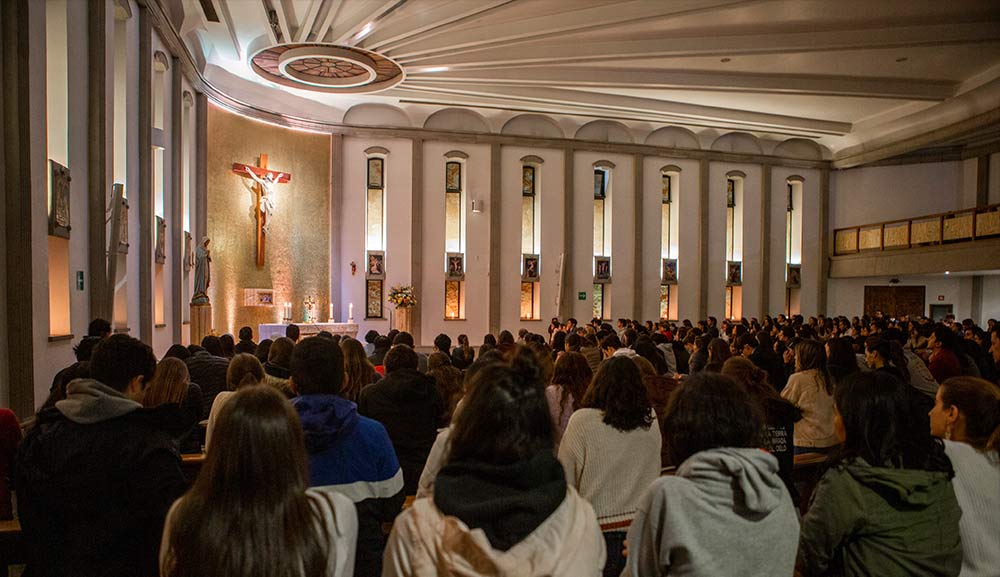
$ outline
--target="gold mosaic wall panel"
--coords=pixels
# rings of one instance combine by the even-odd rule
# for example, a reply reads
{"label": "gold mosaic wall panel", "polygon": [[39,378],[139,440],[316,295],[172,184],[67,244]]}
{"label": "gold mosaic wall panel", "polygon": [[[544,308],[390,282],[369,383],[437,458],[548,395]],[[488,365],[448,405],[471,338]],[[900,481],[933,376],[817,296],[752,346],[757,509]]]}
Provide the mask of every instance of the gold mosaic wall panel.
{"label": "gold mosaic wall panel", "polygon": [[[327,310],[330,280],[329,197],[330,167],[330,137],[278,127],[244,118],[211,105],[208,112],[208,172],[207,229],[212,242],[212,273],[209,294],[213,307],[213,325],[216,333],[235,332],[244,325],[256,328],[258,324],[280,322],[282,302],[292,302],[293,320],[302,321],[306,295],[316,298],[321,319]],[[291,182],[275,186],[275,207],[266,239],[265,265],[259,269],[255,264],[256,248],[255,223],[251,213],[252,194],[245,185],[251,181],[232,172],[233,162],[255,165],[261,153],[269,155],[268,169],[291,173]],[[274,307],[245,307],[242,300],[244,288],[273,289]]]}
{"label": "gold mosaic wall panel", "polygon": [[886,248],[896,248],[905,247],[909,244],[908,231],[908,225],[905,223],[894,225],[886,225],[884,232],[883,246]]}
{"label": "gold mosaic wall panel", "polygon": [[987,236],[1000,234],[1000,211],[991,211],[993,212],[981,213],[976,216],[976,233],[977,237]]}
{"label": "gold mosaic wall panel", "polygon": [[859,241],[861,250],[879,249],[881,246],[881,228],[871,228],[869,229],[862,229],[860,232],[860,239]]}
{"label": "gold mosaic wall panel", "polygon": [[856,229],[840,230],[836,232],[836,254],[854,253],[857,249],[857,234]]}
{"label": "gold mosaic wall panel", "polygon": [[940,241],[940,221],[936,219],[925,221],[913,221],[911,231],[911,241],[913,244],[934,243]]}
{"label": "gold mosaic wall panel", "polygon": [[973,227],[973,215],[971,214],[962,215],[952,218],[944,220],[943,240],[971,239]]}

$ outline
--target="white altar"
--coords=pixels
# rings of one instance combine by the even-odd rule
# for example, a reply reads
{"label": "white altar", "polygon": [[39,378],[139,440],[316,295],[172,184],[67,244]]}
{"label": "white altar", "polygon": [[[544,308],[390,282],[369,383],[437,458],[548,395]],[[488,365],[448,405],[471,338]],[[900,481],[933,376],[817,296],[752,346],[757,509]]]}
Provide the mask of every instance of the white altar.
{"label": "white altar", "polygon": [[[358,328],[358,324],[354,323],[304,323],[296,324],[300,331],[300,338],[317,335],[320,331],[326,331],[334,335],[339,335],[353,338],[357,338]],[[285,336],[285,331],[288,325],[286,324],[260,324],[258,327],[258,340],[269,339],[274,339]]]}

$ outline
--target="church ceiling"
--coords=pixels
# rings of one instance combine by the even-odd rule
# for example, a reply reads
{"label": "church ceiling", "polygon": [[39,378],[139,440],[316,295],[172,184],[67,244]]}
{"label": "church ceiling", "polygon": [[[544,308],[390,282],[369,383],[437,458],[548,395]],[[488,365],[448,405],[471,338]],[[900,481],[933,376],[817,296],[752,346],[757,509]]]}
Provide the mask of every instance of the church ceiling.
{"label": "church ceiling", "polygon": [[925,129],[995,109],[1000,97],[1000,3],[977,0],[924,1],[902,0],[495,0],[156,0],[207,82],[231,96],[270,111],[327,122],[341,122],[350,107],[364,103],[388,104],[404,110],[415,126],[440,109],[455,107],[476,110],[497,130],[515,113],[541,113],[576,127],[597,118],[615,120],[645,134],[667,125],[683,126],[708,139],[728,131],[746,131],[765,139],[810,138],[836,153],[846,153],[925,122]]}

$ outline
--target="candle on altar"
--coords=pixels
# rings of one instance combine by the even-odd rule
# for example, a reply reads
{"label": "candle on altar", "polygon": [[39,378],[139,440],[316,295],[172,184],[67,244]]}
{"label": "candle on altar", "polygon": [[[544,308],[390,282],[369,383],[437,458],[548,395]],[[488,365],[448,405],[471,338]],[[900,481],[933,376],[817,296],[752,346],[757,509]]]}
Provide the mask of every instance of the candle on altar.
{"label": "candle on altar", "polygon": [[328,319],[329,317],[329,322],[333,323],[334,321],[334,306],[331,302],[329,305],[329,314]]}
{"label": "candle on altar", "polygon": [[353,320],[353,303],[349,303],[349,320]]}

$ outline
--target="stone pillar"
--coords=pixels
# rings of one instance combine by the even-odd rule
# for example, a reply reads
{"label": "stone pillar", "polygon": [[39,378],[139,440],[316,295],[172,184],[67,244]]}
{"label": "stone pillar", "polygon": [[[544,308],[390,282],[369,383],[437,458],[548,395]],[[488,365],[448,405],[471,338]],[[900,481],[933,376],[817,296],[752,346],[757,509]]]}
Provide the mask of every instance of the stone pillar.
{"label": "stone pillar", "polygon": [[413,138],[411,149],[411,244],[411,279],[418,305],[410,309],[396,309],[396,317],[397,323],[404,322],[409,326],[408,331],[412,336],[416,345],[422,345],[421,314],[420,304],[423,300],[421,292],[422,288],[423,236],[423,139]]}
{"label": "stone pillar", "polygon": [[491,146],[491,180],[489,201],[490,233],[490,259],[489,268],[490,272],[489,287],[489,332],[495,335],[499,333],[501,317],[500,305],[501,293],[500,279],[501,241],[501,151],[500,144],[494,142]]}
{"label": "stone pillar", "polygon": [[152,54],[151,50],[152,28],[148,7],[139,5],[139,71],[138,86],[139,100],[137,120],[138,124],[139,170],[138,220],[139,224],[139,339],[147,344],[152,344],[153,319],[152,266],[153,236],[154,232],[153,219],[152,178],[152,112],[151,108]]}

